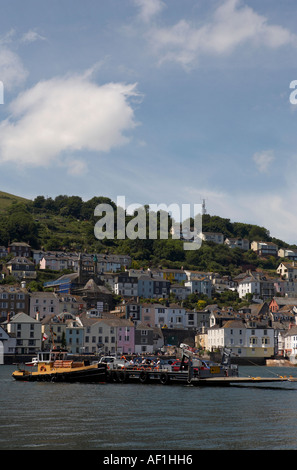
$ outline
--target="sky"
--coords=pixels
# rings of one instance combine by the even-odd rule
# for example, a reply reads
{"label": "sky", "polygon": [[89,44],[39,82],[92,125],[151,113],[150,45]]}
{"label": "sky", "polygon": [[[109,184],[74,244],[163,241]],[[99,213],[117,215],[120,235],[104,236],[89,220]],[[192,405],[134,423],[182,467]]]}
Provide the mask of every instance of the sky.
{"label": "sky", "polygon": [[0,190],[31,199],[41,195],[53,198],[61,194],[81,196],[84,201],[96,196],[106,196],[116,202],[119,196],[124,196],[127,204],[186,204],[192,207],[205,199],[208,214],[228,218],[233,222],[251,223],[266,227],[272,236],[293,244],[297,243],[297,192],[296,188],[297,160],[297,108],[294,82],[297,78],[297,1],[291,0],[147,0],[1,0],[0,29],[0,81],[4,90],[2,102],[0,89]]}

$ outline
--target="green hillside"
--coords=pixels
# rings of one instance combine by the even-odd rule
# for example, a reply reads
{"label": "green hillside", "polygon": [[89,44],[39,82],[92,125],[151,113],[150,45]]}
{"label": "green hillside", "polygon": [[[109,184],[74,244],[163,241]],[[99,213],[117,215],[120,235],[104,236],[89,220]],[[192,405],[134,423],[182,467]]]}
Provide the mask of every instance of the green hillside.
{"label": "green hillside", "polygon": [[[0,209],[2,213],[0,220],[0,245],[7,246],[9,242],[18,241],[28,242],[35,249],[127,254],[131,256],[135,268],[157,266],[194,269],[204,271],[211,271],[231,275],[237,274],[251,267],[274,271],[279,263],[279,258],[270,257],[266,259],[260,258],[251,250],[243,253],[239,248],[230,249],[225,245],[216,245],[212,243],[203,243],[199,250],[185,251],[181,240],[173,240],[169,234],[167,239],[150,240],[148,235],[146,239],[104,240],[97,240],[94,235],[94,227],[99,218],[94,216],[94,208],[101,203],[106,203],[113,206],[115,213],[115,222],[117,208],[114,202],[103,196],[84,201],[78,196],[70,196],[60,195],[54,199],[41,196],[36,197],[33,201],[4,193],[0,193]],[[271,241],[276,243],[280,247],[290,247],[287,243],[272,237],[267,229],[256,225],[237,222],[232,222],[228,219],[206,214],[203,218],[203,231],[220,232],[226,237],[236,237],[247,238],[250,242],[254,240]],[[134,216],[126,216],[126,225]]]}
{"label": "green hillside", "polygon": [[29,200],[21,197],[17,196],[1,191],[0,192],[0,212],[2,212],[4,211],[13,204],[18,203],[24,203],[29,202]]}

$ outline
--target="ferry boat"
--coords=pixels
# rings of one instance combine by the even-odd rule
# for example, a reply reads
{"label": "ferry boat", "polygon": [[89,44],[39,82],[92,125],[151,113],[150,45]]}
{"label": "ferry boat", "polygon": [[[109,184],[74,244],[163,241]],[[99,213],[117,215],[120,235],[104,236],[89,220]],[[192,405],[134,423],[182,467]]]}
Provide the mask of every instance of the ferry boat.
{"label": "ferry boat", "polygon": [[69,351],[58,348],[54,348],[49,351],[42,351],[38,353],[37,358],[28,365],[33,366],[36,370],[28,370],[20,368],[12,373],[13,378],[18,381],[39,381],[62,382],[71,382],[102,383],[106,381],[106,364],[97,362],[89,365],[88,361],[75,362],[67,357]]}

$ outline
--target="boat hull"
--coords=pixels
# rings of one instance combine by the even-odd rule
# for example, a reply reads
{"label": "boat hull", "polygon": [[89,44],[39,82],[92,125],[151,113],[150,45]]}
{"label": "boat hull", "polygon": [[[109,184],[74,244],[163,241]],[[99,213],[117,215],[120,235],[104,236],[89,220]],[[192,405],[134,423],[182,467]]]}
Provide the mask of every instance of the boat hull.
{"label": "boat hull", "polygon": [[15,371],[12,375],[15,380],[19,381],[42,382],[65,382],[72,383],[76,382],[85,383],[102,383],[106,382],[106,369],[105,365],[98,365],[97,367],[93,367],[77,369],[73,369],[65,371],[56,371],[40,373],[36,372],[30,372],[23,370]]}

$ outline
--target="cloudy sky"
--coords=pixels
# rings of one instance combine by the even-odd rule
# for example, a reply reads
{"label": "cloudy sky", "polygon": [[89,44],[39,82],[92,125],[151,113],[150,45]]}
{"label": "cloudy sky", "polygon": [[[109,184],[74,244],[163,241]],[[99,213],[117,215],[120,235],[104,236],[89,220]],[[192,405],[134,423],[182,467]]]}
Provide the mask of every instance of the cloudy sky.
{"label": "cloudy sky", "polygon": [[0,105],[0,190],[30,198],[40,195],[55,197],[60,194],[79,195],[85,200],[101,195],[116,200],[118,196],[125,196],[127,204],[200,204],[204,198],[209,213],[241,222],[256,223],[269,229],[272,236],[297,244],[297,192],[296,188],[297,160],[297,105],[289,97],[295,90],[289,86],[297,77],[297,0],[139,0],[3,0],[1,4],[0,27],[0,77],[4,90],[4,103]]}

